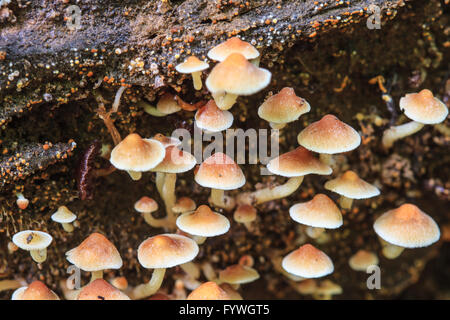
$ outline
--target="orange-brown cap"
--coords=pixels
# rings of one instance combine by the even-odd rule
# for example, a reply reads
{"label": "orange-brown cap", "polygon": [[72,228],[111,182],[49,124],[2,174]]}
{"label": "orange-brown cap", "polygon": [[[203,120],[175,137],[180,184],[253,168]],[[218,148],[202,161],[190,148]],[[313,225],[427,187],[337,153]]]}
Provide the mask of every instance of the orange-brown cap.
{"label": "orange-brown cap", "polygon": [[224,216],[216,212],[214,212],[206,205],[201,205],[193,212],[183,214],[176,219],[176,224],[179,229],[192,235],[204,237],[211,237],[221,235],[225,233],[229,230],[230,226],[229,220]]}
{"label": "orange-brown cap", "polygon": [[188,295],[187,300],[230,300],[230,298],[227,293],[214,282],[210,281],[202,284],[194,290]]}
{"label": "orange-brown cap", "polygon": [[260,277],[257,271],[252,268],[247,266],[243,266],[238,264],[227,267],[224,271],[223,269],[219,274],[219,280],[226,283],[235,284],[243,284],[255,281]]}
{"label": "orange-brown cap", "polygon": [[225,153],[217,152],[205,160],[200,166],[195,176],[195,181],[203,187],[225,190],[231,190],[241,188],[245,183],[245,177],[239,166],[229,157]]}
{"label": "orange-brown cap", "polygon": [[271,77],[270,71],[257,67],[246,60],[244,56],[238,53],[233,53],[226,58],[226,59],[215,66],[210,73],[206,81],[206,86],[211,93],[225,92],[238,95],[251,95],[263,89],[269,84]]}
{"label": "orange-brown cap", "polygon": [[175,68],[179,73],[190,73],[202,71],[208,68],[209,64],[201,60],[194,56],[190,56],[182,63],[177,65]]}
{"label": "orange-brown cap", "polygon": [[207,104],[206,104],[196,112],[195,117],[195,122],[198,128],[205,130],[209,132],[219,132],[228,129],[232,124],[234,119],[232,114],[228,111],[219,109],[214,100],[209,100]]}
{"label": "orange-brown cap", "polygon": [[121,170],[126,170],[142,172],[143,171],[149,171],[160,163],[164,159],[165,153],[165,148],[159,141],[152,139],[144,139],[135,133],[130,134],[113,149],[111,153],[110,162],[117,168]]}
{"label": "orange-brown cap", "polygon": [[267,168],[271,173],[286,177],[290,177],[303,176],[309,174],[328,175],[332,173],[332,169],[318,159],[314,157],[310,151],[301,146],[300,146],[293,150],[283,154],[278,157],[273,159],[268,163]]}
{"label": "orange-brown cap", "polygon": [[407,203],[396,209],[388,211],[379,217],[374,224],[374,230],[382,239],[392,244],[402,247],[409,248],[426,247],[438,241],[440,237],[440,231],[436,222],[428,215],[421,210],[417,206]]}
{"label": "orange-brown cap", "polygon": [[356,130],[341,121],[333,115],[327,114],[320,120],[311,124],[299,133],[298,138],[298,143],[309,150],[320,153],[327,154],[332,154],[346,152],[357,148],[361,142],[360,136]]}
{"label": "orange-brown cap", "polygon": [[93,233],[85,239],[79,246],[66,252],[66,259],[71,263],[83,270],[89,272],[110,269],[118,269],[122,267],[122,260],[118,251],[114,245],[104,236],[98,233]]}
{"label": "orange-brown cap", "polygon": [[161,162],[154,168],[150,171],[169,173],[180,173],[188,171],[192,169],[196,164],[196,158],[188,152],[179,149],[175,146],[168,146],[165,151],[165,155],[163,161]]}
{"label": "orange-brown cap", "polygon": [[245,204],[243,204],[238,206],[234,213],[234,219],[236,222],[243,223],[247,223],[251,222],[255,220],[257,216],[257,210],[251,205]]}
{"label": "orange-brown cap", "polygon": [[197,243],[191,239],[181,235],[173,234],[161,234],[147,239],[141,243],[138,249],[138,255],[137,253],[138,260],[143,267],[148,269],[169,268],[192,261],[197,256],[199,249]]}
{"label": "orange-brown cap", "polygon": [[357,253],[352,256],[349,260],[349,264],[352,269],[356,271],[366,271],[368,267],[373,265],[377,265],[379,261],[377,255],[374,253],[369,251],[363,250],[359,250]]}
{"label": "orange-brown cap", "polygon": [[128,296],[113,286],[106,281],[102,279],[97,279],[83,287],[78,296],[77,300],[131,300]]}
{"label": "orange-brown cap", "polygon": [[158,203],[153,199],[146,196],[142,196],[134,205],[134,209],[137,211],[141,213],[151,213],[157,210],[158,210]]}
{"label": "orange-brown cap", "polygon": [[247,42],[241,40],[237,37],[233,37],[211,49],[207,54],[210,59],[218,61],[222,61],[226,59],[230,54],[234,53],[238,53],[242,55],[247,59],[254,59],[259,57],[259,53],[256,48]]}
{"label": "orange-brown cap", "polygon": [[259,107],[258,112],[259,117],[270,122],[280,124],[292,122],[298,119],[302,115],[310,111],[310,104],[305,100],[297,96],[293,88],[285,87],[277,94],[270,97]]}
{"label": "orange-brown cap", "polygon": [[126,278],[127,277],[121,276],[117,277],[116,277],[110,280],[111,285],[112,285],[116,288],[120,290],[126,290],[128,287],[128,282]]}
{"label": "orange-brown cap", "polygon": [[157,140],[162,143],[162,145],[166,148],[169,146],[177,146],[181,144],[182,142],[177,138],[173,137],[169,137],[164,135],[160,133],[158,133],[154,135],[152,139]]}
{"label": "orange-brown cap", "polygon": [[305,244],[287,255],[282,261],[282,266],[288,273],[305,278],[317,278],[325,276],[332,273],[334,270],[334,266],[331,260],[327,255],[310,244]]}
{"label": "orange-brown cap", "polygon": [[187,197],[182,197],[178,199],[177,200],[172,210],[175,213],[182,213],[194,211],[196,208],[196,204],[191,198]]}
{"label": "orange-brown cap", "polygon": [[332,229],[339,228],[343,223],[342,215],[339,209],[333,201],[327,196],[323,194],[317,194],[310,201],[293,205],[289,210],[290,215],[293,220],[299,223],[318,228],[323,228]]}
{"label": "orange-brown cap", "polygon": [[401,98],[399,103],[400,109],[404,111],[405,115],[409,118],[417,122],[425,124],[435,124],[443,122],[446,118],[448,114],[448,109],[446,105],[441,101],[433,96],[433,94],[429,89],[424,89],[418,93],[413,93],[407,94]]}
{"label": "orange-brown cap", "polygon": [[159,100],[157,103],[156,107],[158,111],[162,113],[167,115],[170,114],[175,113],[181,110],[181,108],[179,105],[175,96],[169,93],[165,93]]}
{"label": "orange-brown cap", "polygon": [[12,295],[11,300],[59,300],[59,297],[42,282],[37,280],[26,286],[16,289]]}
{"label": "orange-brown cap", "polygon": [[354,171],[349,170],[340,176],[332,180],[327,181],[324,186],[328,190],[335,192],[341,195],[351,199],[364,199],[374,197],[379,195],[380,193],[379,189],[363,180],[359,178],[359,177]]}

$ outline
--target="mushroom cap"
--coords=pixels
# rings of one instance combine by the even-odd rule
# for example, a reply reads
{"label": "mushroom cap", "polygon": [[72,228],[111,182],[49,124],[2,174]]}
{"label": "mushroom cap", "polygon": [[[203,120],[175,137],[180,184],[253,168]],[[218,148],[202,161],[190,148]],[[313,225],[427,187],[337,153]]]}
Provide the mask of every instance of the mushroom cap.
{"label": "mushroom cap", "polygon": [[386,212],[377,219],[374,224],[374,231],[384,240],[395,245],[406,248],[415,248],[428,246],[439,240],[440,236],[440,231],[436,222],[428,215],[421,210],[417,206],[407,203],[398,208]]}
{"label": "mushroom cap", "polygon": [[228,294],[218,285],[214,282],[210,281],[205,283],[204,283],[198,287],[194,290],[188,295],[187,300],[230,300],[230,298]]}
{"label": "mushroom cap", "polygon": [[299,133],[298,138],[297,136],[298,143],[309,150],[319,153],[328,154],[335,154],[350,151],[358,147],[361,142],[361,138],[357,131],[350,126],[341,121],[333,115],[329,114],[323,117],[322,119],[311,124]]}
{"label": "mushroom cap", "polygon": [[128,296],[113,286],[103,279],[97,279],[82,288],[76,300],[132,300]]}
{"label": "mushroom cap", "polygon": [[181,110],[181,109],[175,96],[169,93],[164,93],[158,101],[156,107],[158,111],[167,115],[170,114],[175,113]]}
{"label": "mushroom cap", "polygon": [[70,223],[76,220],[77,216],[72,212],[65,206],[60,206],[58,209],[51,217],[52,220],[58,223]]}
{"label": "mushroom cap", "polygon": [[238,53],[233,53],[226,58],[226,59],[215,66],[210,73],[206,81],[206,86],[211,93],[225,92],[237,95],[251,95],[263,89],[269,84],[271,77],[271,72],[263,68],[259,68],[246,60],[244,56]]}
{"label": "mushroom cap", "polygon": [[172,209],[173,212],[176,213],[183,213],[193,211],[197,208],[196,204],[191,198],[187,197],[182,197],[178,199],[177,200],[174,207]]}
{"label": "mushroom cap", "polygon": [[298,223],[318,228],[323,228],[332,229],[339,228],[343,223],[343,218],[341,212],[334,202],[327,196],[323,194],[317,194],[310,201],[293,205],[289,210],[291,218]]}
{"label": "mushroom cap", "polygon": [[164,135],[160,133],[158,133],[154,135],[152,139],[156,140],[162,143],[165,149],[166,148],[169,146],[177,146],[181,144],[182,142],[177,138],[173,137],[169,137]]}
{"label": "mushroom cap", "polygon": [[282,263],[283,269],[292,274],[298,276],[305,278],[317,278],[325,276],[332,273],[334,270],[334,266],[331,260],[327,255],[310,244],[306,244],[293,251],[283,258]]}
{"label": "mushroom cap", "polygon": [[207,54],[210,59],[218,61],[222,61],[226,59],[230,54],[235,53],[239,53],[244,56],[248,60],[257,58],[260,55],[257,49],[249,43],[242,40],[237,37],[233,37],[209,50]]}
{"label": "mushroom cap", "polygon": [[196,164],[196,158],[188,152],[182,150],[175,146],[168,146],[165,151],[165,155],[163,161],[159,163],[156,167],[154,167],[151,171],[157,172],[170,173],[180,173],[188,171],[192,169]]}
{"label": "mushroom cap", "polygon": [[118,276],[110,280],[111,285],[112,285],[116,288],[120,290],[126,290],[128,287],[128,282],[126,278],[127,277],[122,276]]}
{"label": "mushroom cap", "polygon": [[209,188],[225,190],[231,190],[241,188],[245,183],[245,177],[240,167],[229,157],[225,153],[217,152],[206,159],[200,166],[195,176],[195,181],[201,186]]}
{"label": "mushroom cap", "polygon": [[232,124],[234,119],[232,113],[228,111],[219,109],[214,101],[215,100],[209,100],[205,105],[198,110],[195,115],[195,123],[198,128],[211,132],[219,132],[230,128]]}
{"label": "mushroom cap", "polygon": [[278,93],[270,97],[259,107],[258,112],[259,117],[267,121],[280,124],[292,122],[298,119],[302,115],[310,111],[310,104],[296,95],[294,89],[289,87],[285,87]]}
{"label": "mushroom cap", "polygon": [[134,205],[134,209],[139,212],[142,213],[151,213],[159,209],[158,203],[153,199],[149,197],[145,196],[142,196]]}
{"label": "mushroom cap", "polygon": [[238,206],[234,213],[234,220],[237,222],[242,223],[246,223],[251,222],[255,220],[257,216],[257,210],[252,205],[244,204]]}
{"label": "mushroom cap", "polygon": [[380,193],[379,189],[363,180],[359,178],[359,176],[354,172],[349,170],[340,176],[334,179],[327,181],[324,186],[326,189],[334,192],[351,199],[365,199],[373,197],[378,196]]}
{"label": "mushroom cap", "polygon": [[429,89],[424,89],[418,93],[413,93],[407,94],[401,98],[399,103],[400,109],[404,112],[407,117],[417,122],[425,124],[435,124],[443,122],[446,118],[448,114],[448,109],[446,105],[441,101],[433,96],[433,94]]}
{"label": "mushroom cap", "polygon": [[66,252],[66,259],[71,263],[83,270],[90,272],[111,269],[118,269],[122,267],[122,260],[116,247],[106,237],[99,233],[92,233],[78,246]]}
{"label": "mushroom cap", "polygon": [[179,229],[189,234],[197,236],[207,237],[211,237],[221,235],[227,232],[230,227],[230,223],[228,219],[224,216],[216,212],[214,212],[206,205],[201,205],[193,212],[184,213],[176,219],[176,224]]}
{"label": "mushroom cap", "polygon": [[12,242],[18,247],[24,250],[30,251],[31,250],[41,250],[47,248],[51,243],[53,239],[52,236],[45,232],[32,230],[26,230],[15,234],[12,239]]}
{"label": "mushroom cap", "polygon": [[37,280],[27,286],[21,287],[14,291],[12,295],[11,300],[60,300],[58,296],[51,290],[42,282]]}
{"label": "mushroom cap", "polygon": [[286,177],[295,177],[310,174],[328,175],[332,173],[332,169],[318,159],[314,157],[310,151],[301,146],[300,146],[293,150],[283,154],[278,157],[273,159],[268,163],[267,168],[271,173]]}
{"label": "mushroom cap", "polygon": [[219,280],[226,283],[235,284],[243,284],[252,282],[256,280],[260,277],[257,271],[252,268],[247,266],[243,266],[239,264],[235,264],[230,266],[223,270],[219,274]]}
{"label": "mushroom cap", "polygon": [[209,68],[209,64],[201,60],[194,56],[190,56],[182,63],[177,65],[175,68],[179,73],[183,73],[188,74],[190,73],[202,71],[208,68]]}
{"label": "mushroom cap", "polygon": [[377,265],[379,261],[377,255],[373,252],[368,251],[364,250],[359,250],[357,253],[352,256],[349,260],[349,264],[352,269],[356,271],[366,271],[369,266],[373,265]]}
{"label": "mushroom cap", "polygon": [[142,242],[139,247],[137,256],[140,263],[143,267],[148,269],[169,268],[186,263],[194,259],[198,255],[199,248],[196,242],[189,238],[181,235],[173,234],[161,234],[149,238]]}
{"label": "mushroom cap", "polygon": [[126,170],[142,172],[151,170],[163,160],[165,155],[165,149],[161,142],[153,139],[142,139],[136,132],[128,135],[125,139],[115,146],[111,153],[110,161],[113,166],[121,170]]}

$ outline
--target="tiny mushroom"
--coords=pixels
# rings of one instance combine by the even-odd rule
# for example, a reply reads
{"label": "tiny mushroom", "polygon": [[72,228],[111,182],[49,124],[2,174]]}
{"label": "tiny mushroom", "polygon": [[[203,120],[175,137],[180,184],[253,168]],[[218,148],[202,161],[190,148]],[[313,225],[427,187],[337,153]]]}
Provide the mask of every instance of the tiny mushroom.
{"label": "tiny mushroom", "polygon": [[201,71],[205,70],[209,68],[209,64],[205,62],[200,60],[196,57],[194,56],[190,56],[182,63],[176,66],[175,69],[180,73],[187,74],[191,74],[193,79],[193,82],[195,90],[201,90],[202,88]]}
{"label": "tiny mushroom", "polygon": [[327,255],[310,244],[305,244],[287,255],[282,261],[282,266],[284,270],[294,275],[305,278],[319,278],[331,274],[334,270],[334,266],[331,260]]}
{"label": "tiny mushroom", "polygon": [[327,181],[324,186],[326,189],[332,191],[341,195],[340,204],[343,209],[350,209],[352,205],[354,199],[365,199],[374,197],[379,195],[380,193],[379,189],[363,180],[354,172],[349,170],[340,176],[334,179]]}
{"label": "tiny mushroom", "polygon": [[219,273],[219,283],[226,283],[238,286],[241,284],[249,283],[257,280],[260,276],[258,272],[254,269],[250,267],[241,265],[240,264],[236,264],[228,267],[220,272]]}
{"label": "tiny mushroom", "polygon": [[359,250],[357,253],[350,257],[349,261],[348,261],[351,268],[356,271],[362,271],[366,272],[369,267],[374,265],[378,265],[379,260],[378,259],[377,255],[373,252],[364,250]]}
{"label": "tiny mushroom", "polygon": [[51,216],[51,219],[56,222],[62,224],[63,227],[65,231],[69,233],[73,232],[74,228],[72,224],[72,222],[76,220],[77,216],[65,206],[60,206],[56,212]]}
{"label": "tiny mushroom", "polygon": [[260,54],[256,48],[249,43],[241,40],[237,37],[233,37],[209,50],[207,54],[210,59],[218,61],[224,61],[230,54],[234,53],[238,53],[244,56],[248,60],[254,60],[256,66],[258,66]]}
{"label": "tiny mushroom", "polygon": [[195,123],[197,127],[207,132],[219,132],[230,128],[232,124],[234,119],[232,114],[228,111],[219,109],[214,101],[215,100],[209,100],[205,105],[196,112],[195,117]]}
{"label": "tiny mushroom", "polygon": [[11,300],[60,300],[56,293],[49,289],[42,281],[36,280],[27,286],[21,287],[14,291],[12,295]]}
{"label": "tiny mushroom", "polygon": [[250,229],[251,225],[252,222],[256,220],[257,216],[257,212],[256,208],[251,205],[247,204],[242,204],[237,207],[237,208],[234,213],[233,217],[236,222],[244,224],[247,229]]}
{"label": "tiny mushroom", "polygon": [[178,199],[177,200],[173,208],[172,209],[173,212],[177,214],[182,214],[182,213],[194,211],[197,207],[196,204],[191,198],[187,197],[182,197]]}
{"label": "tiny mushroom", "polygon": [[12,239],[12,242],[18,247],[24,250],[30,251],[30,254],[34,261],[38,263],[41,263],[45,261],[47,257],[47,248],[51,243],[53,239],[48,233],[40,231],[30,230],[26,230],[15,234]]}
{"label": "tiny mushroom", "polygon": [[19,209],[24,210],[28,207],[29,201],[27,198],[26,199],[22,193],[16,193],[17,198],[16,203],[19,208]]}
{"label": "tiny mushroom", "polygon": [[181,110],[182,108],[180,107],[175,95],[168,93],[164,93],[158,101],[156,106],[156,110],[162,114],[167,115],[175,113]]}
{"label": "tiny mushroom", "polygon": [[[164,148],[166,148],[170,146],[178,146],[182,144],[182,143],[178,138],[166,136],[160,133],[159,133],[155,135],[151,138],[157,140],[163,144]],[[165,173],[161,172],[156,172],[156,183],[157,189],[160,194],[162,194],[162,189],[164,185],[165,175]]]}
{"label": "tiny mushroom", "polygon": [[103,279],[96,279],[81,289],[77,298],[77,300],[131,300],[128,296],[115,287],[113,286]]}
{"label": "tiny mushroom", "polygon": [[214,282],[211,281],[204,283],[194,290],[188,295],[187,300],[229,300],[231,299],[227,293],[220,287]]}
{"label": "tiny mushroom", "polygon": [[142,214],[142,216],[147,224],[156,228],[162,227],[166,224],[165,223],[164,219],[157,219],[152,216],[152,213],[158,210],[158,203],[153,199],[146,196],[142,196],[134,205],[134,209],[138,212]]}

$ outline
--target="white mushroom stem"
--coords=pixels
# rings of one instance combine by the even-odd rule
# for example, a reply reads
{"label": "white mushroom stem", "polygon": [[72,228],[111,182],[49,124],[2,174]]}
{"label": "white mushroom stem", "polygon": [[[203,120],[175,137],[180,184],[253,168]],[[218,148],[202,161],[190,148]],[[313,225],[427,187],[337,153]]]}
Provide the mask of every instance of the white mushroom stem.
{"label": "white mushroom stem", "polygon": [[199,245],[203,244],[206,241],[207,237],[197,236],[192,236],[192,239]]}
{"label": "white mushroom stem", "polygon": [[70,223],[62,223],[62,225],[65,231],[69,233],[73,232],[74,228],[72,224]]}
{"label": "white mushroom stem", "polygon": [[46,260],[47,256],[47,249],[45,248],[46,249],[36,250],[31,250],[30,253],[31,256],[35,262],[40,263],[44,262]]}
{"label": "white mushroom stem", "polygon": [[401,247],[391,244],[387,244],[383,247],[382,251],[383,255],[387,258],[390,259],[394,259],[400,256],[404,249],[405,248]]}
{"label": "white mushroom stem", "polygon": [[269,187],[256,191],[252,193],[252,197],[256,200],[256,204],[259,204],[273,200],[287,197],[297,190],[301,184],[305,176],[300,176],[298,177],[294,177],[290,178],[285,184],[274,187]]}
{"label": "white mushroom stem", "polygon": [[199,71],[195,72],[194,72],[190,75],[192,75],[194,88],[196,90],[201,90],[202,88],[201,72]]}
{"label": "white mushroom stem", "polygon": [[260,61],[261,56],[256,57],[258,58],[252,59],[250,60],[250,64],[251,63],[257,67],[259,67]]}
{"label": "white mushroom stem", "polygon": [[226,196],[225,197],[224,190],[216,189],[211,189],[211,196],[210,200],[211,204],[212,204],[217,207],[222,208],[228,211],[233,209],[235,205],[235,203],[234,198]]}
{"label": "white mushroom stem", "polygon": [[146,223],[155,228],[167,227],[167,221],[164,217],[163,219],[158,219],[154,218],[150,212],[144,212],[146,213],[142,213],[142,217],[143,217]]}
{"label": "white mushroom stem", "polygon": [[210,281],[218,277],[213,267],[210,262],[206,262],[201,265],[201,268],[205,277],[208,281]]}
{"label": "white mushroom stem", "polygon": [[273,129],[279,129],[277,130],[283,129],[286,125],[286,123],[277,123],[269,122],[270,127]]}
{"label": "white mushroom stem", "polygon": [[323,163],[329,166],[331,165],[333,160],[332,158],[332,154],[320,154],[319,157],[322,163]]}
{"label": "white mushroom stem", "polygon": [[306,234],[310,237],[314,239],[316,239],[320,236],[322,235],[325,230],[324,228],[321,228],[309,226],[306,229]]}
{"label": "white mushroom stem", "polygon": [[194,279],[198,279],[200,276],[200,269],[195,263],[191,261],[180,265],[181,269],[191,278]]}
{"label": "white mushroom stem", "polygon": [[153,116],[158,117],[163,117],[168,115],[160,111],[154,106],[147,103],[143,101],[141,101],[137,104],[140,106],[144,109],[145,112]]}
{"label": "white mushroom stem", "polygon": [[140,299],[151,296],[152,295],[156,293],[159,289],[160,288],[163,281],[166,269],[165,268],[162,268],[158,269],[154,269],[152,276],[149,282],[145,284],[137,285],[139,286],[135,287],[131,293],[131,297],[134,299]]}
{"label": "white mushroom stem", "polygon": [[216,93],[212,95],[215,101],[217,106],[222,110],[228,110],[233,106],[236,101],[238,97],[238,95],[227,93],[222,92],[220,93]]}
{"label": "white mushroom stem", "polygon": [[165,177],[165,173],[161,172],[156,172],[156,186],[158,191],[162,198],[162,191],[164,184]]}
{"label": "white mushroom stem", "polygon": [[91,272],[91,278],[90,282],[92,282],[98,279],[103,279],[103,270],[98,270],[100,271],[95,271]]}
{"label": "white mushroom stem", "polygon": [[398,140],[413,134],[421,130],[424,126],[424,124],[414,121],[401,125],[392,127],[384,131],[382,140],[383,148],[388,149],[392,147],[396,140]]}
{"label": "white mushroom stem", "polygon": [[353,201],[353,199],[345,197],[346,196],[341,196],[339,200],[340,205],[342,209],[351,209]]}
{"label": "white mushroom stem", "polygon": [[176,225],[175,224],[176,217],[172,209],[174,206],[176,202],[175,190],[176,180],[176,174],[174,173],[166,173],[162,192],[162,196],[165,204],[167,216],[168,223],[172,225]]}
{"label": "white mushroom stem", "polygon": [[127,171],[130,176],[132,179],[132,180],[136,181],[141,179],[142,175],[142,173],[141,172],[131,171]]}

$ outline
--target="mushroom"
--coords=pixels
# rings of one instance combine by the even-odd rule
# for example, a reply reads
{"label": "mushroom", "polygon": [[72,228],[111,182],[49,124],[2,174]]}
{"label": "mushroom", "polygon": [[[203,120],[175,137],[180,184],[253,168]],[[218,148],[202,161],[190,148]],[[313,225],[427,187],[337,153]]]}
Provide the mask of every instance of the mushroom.
{"label": "mushroom", "polygon": [[166,115],[172,114],[177,112],[181,110],[181,108],[179,105],[175,95],[168,93],[164,93],[158,101],[156,106],[156,110],[160,113]]}
{"label": "mushroom", "polygon": [[141,299],[153,295],[160,287],[162,283],[166,269],[192,261],[197,256],[199,249],[195,241],[184,236],[175,234],[161,234],[147,239],[141,243],[138,249],[137,256],[139,262],[145,269],[154,269],[152,276],[149,282],[135,287],[132,292],[133,299]]}
{"label": "mushroom", "polygon": [[84,271],[91,272],[91,282],[97,279],[103,279],[103,270],[110,269],[120,269],[123,263],[119,253],[116,247],[106,237],[99,233],[92,233],[78,246],[66,252],[66,259],[72,264]]}
{"label": "mushroom", "polygon": [[176,219],[176,226],[182,231],[194,236],[197,244],[201,244],[205,241],[207,237],[212,237],[224,234],[229,231],[230,225],[229,220],[224,216],[216,212],[214,212],[206,205],[201,205],[194,212],[184,213]]}
{"label": "mushroom", "polygon": [[158,228],[162,227],[166,225],[166,220],[164,219],[155,219],[152,215],[152,213],[158,210],[158,203],[153,199],[146,196],[142,196],[134,205],[134,209],[142,214],[143,217],[146,223],[153,227]]}
{"label": "mushroom", "polygon": [[231,190],[241,188],[245,183],[245,177],[239,166],[229,157],[225,153],[217,152],[206,159],[200,166],[195,176],[195,181],[200,185],[207,188],[211,188],[211,203],[220,208],[231,210],[234,206],[234,201],[230,198],[224,196],[224,190]]}
{"label": "mushroom", "polygon": [[246,204],[242,204],[237,207],[237,208],[234,213],[233,217],[236,222],[244,224],[247,229],[251,229],[251,223],[256,220],[257,216],[257,210],[252,205]]}
{"label": "mushroom", "polygon": [[111,153],[110,161],[113,166],[121,170],[126,170],[130,175],[133,180],[138,180],[142,177],[142,172],[148,171],[154,168],[164,159],[165,153],[165,149],[161,142],[153,139],[142,139],[136,132],[128,135],[125,139],[115,146]]}
{"label": "mushroom", "polygon": [[382,143],[384,148],[388,149],[393,146],[396,140],[398,140],[415,133],[422,129],[425,124],[438,124],[444,121],[448,114],[448,109],[445,103],[434,97],[432,92],[428,89],[424,89],[418,93],[410,93],[401,98],[399,105],[401,110],[403,110],[406,116],[413,121],[397,126],[392,127],[386,130],[383,134]]}
{"label": "mushroom", "polygon": [[350,257],[349,261],[348,261],[351,268],[356,271],[366,271],[368,267],[372,266],[373,265],[378,265],[379,260],[378,259],[377,255],[373,252],[368,251],[364,250],[359,250],[357,253]]}
{"label": "mushroom", "polygon": [[259,65],[259,60],[260,54],[256,48],[249,43],[241,40],[237,37],[233,37],[209,50],[207,54],[210,59],[218,61],[224,61],[230,54],[234,53],[238,53],[244,56],[248,60],[252,60],[251,62],[257,66]]}
{"label": "mushroom", "polygon": [[225,291],[214,282],[210,281],[205,283],[204,283],[197,288],[188,295],[187,300],[229,300],[231,299]]}
{"label": "mushroom", "polygon": [[190,56],[182,63],[176,66],[175,69],[180,73],[187,74],[191,74],[193,79],[193,82],[195,90],[201,90],[202,88],[201,71],[205,70],[209,68],[209,64],[205,62],[200,60],[196,57],[194,56]]}
{"label": "mushroom", "polygon": [[342,294],[343,291],[341,286],[335,283],[328,279],[322,281],[319,286],[315,291],[313,295],[314,298],[319,300],[331,300],[333,295]]}
{"label": "mushroom", "polygon": [[116,288],[122,291],[126,290],[128,287],[128,282],[126,278],[127,277],[121,276],[120,277],[116,277],[110,280],[111,285],[112,285]]}
{"label": "mushroom", "polygon": [[215,101],[218,107],[223,110],[227,110],[231,108],[239,95],[251,95],[263,89],[269,84],[271,77],[270,71],[258,67],[248,62],[244,56],[238,53],[231,53],[226,59],[215,66],[210,73],[206,81],[206,85],[208,89],[212,94]]}
{"label": "mushroom", "polygon": [[[177,138],[173,137],[169,137],[164,135],[160,133],[159,133],[155,135],[151,138],[157,140],[163,144],[164,148],[166,148],[170,146],[177,146],[181,145],[182,142]],[[165,175],[165,173],[161,172],[156,172],[156,183],[157,189],[160,194],[162,194],[162,189],[164,185]]]}
{"label": "mushroom", "polygon": [[26,286],[21,287],[14,291],[12,295],[11,300],[60,300],[56,293],[49,289],[43,282],[37,280]]}
{"label": "mushroom", "polygon": [[113,286],[103,279],[96,279],[81,289],[81,290],[76,300],[132,300],[128,296],[115,287]]}
{"label": "mushroom", "polygon": [[308,226],[307,231],[308,235],[313,238],[317,238],[323,232],[324,228],[329,229],[335,229],[340,227],[343,223],[342,215],[339,209],[329,197],[323,194],[317,194],[310,201],[293,205],[289,210],[290,216],[292,219],[298,223],[303,224]]}
{"label": "mushroom", "polygon": [[305,100],[297,96],[293,88],[285,87],[278,93],[270,97],[259,107],[258,112],[259,117],[269,122],[270,126],[275,129],[282,129],[287,123],[295,121],[302,115],[310,111],[310,104]]}
{"label": "mushroom", "polygon": [[16,203],[19,208],[19,209],[24,210],[28,207],[29,201],[27,198],[26,199],[22,193],[16,193],[17,198]]}
{"label": "mushroom", "polygon": [[241,285],[255,281],[260,277],[259,273],[254,269],[250,267],[241,265],[240,264],[236,264],[228,267],[220,272],[218,282],[221,283],[227,283],[235,286],[235,289]]}
{"label": "mushroom", "polygon": [[45,261],[47,257],[47,248],[51,243],[53,239],[52,236],[45,232],[33,230],[26,230],[15,234],[12,239],[12,242],[18,247],[24,250],[30,251],[30,254],[34,261],[38,263],[41,263]]}
{"label": "mushroom", "polygon": [[228,111],[219,109],[214,101],[215,100],[209,100],[205,105],[196,112],[195,117],[195,123],[197,127],[207,132],[219,132],[230,128],[232,124],[234,119],[232,114]]}
{"label": "mushroom", "polygon": [[332,155],[335,154],[351,151],[359,146],[361,142],[361,138],[357,131],[334,116],[335,115],[327,114],[320,120],[311,124],[299,133],[297,137],[298,143],[307,149],[314,152],[320,153],[320,160],[329,165],[332,163]]}
{"label": "mushroom", "polygon": [[282,261],[282,265],[283,269],[292,274],[304,278],[319,278],[331,274],[334,270],[334,266],[331,260],[327,255],[310,244],[305,244],[287,255]]}
{"label": "mushroom", "polygon": [[72,224],[72,222],[76,220],[77,216],[72,212],[65,206],[60,206],[56,212],[51,216],[51,219],[56,222],[62,224],[63,227],[65,231],[69,233],[73,232],[74,228]]}
{"label": "mushroom", "polygon": [[387,257],[393,259],[400,255],[404,248],[413,248],[426,247],[438,241],[440,237],[440,231],[436,222],[428,215],[413,204],[406,203],[395,209],[388,211],[377,218],[374,224],[374,230],[380,238],[387,242],[387,249],[382,252],[387,253]]}
{"label": "mushroom", "polygon": [[172,208],[172,211],[176,214],[182,214],[182,213],[194,211],[196,208],[197,207],[196,204],[191,198],[187,197],[182,197],[178,199],[177,200],[175,204]]}
{"label": "mushroom", "polygon": [[363,180],[359,178],[355,172],[348,170],[343,174],[335,179],[327,181],[324,186],[328,190],[332,191],[341,195],[340,204],[343,209],[350,209],[352,205],[354,199],[365,199],[373,197],[378,196],[380,193],[379,189]]}

